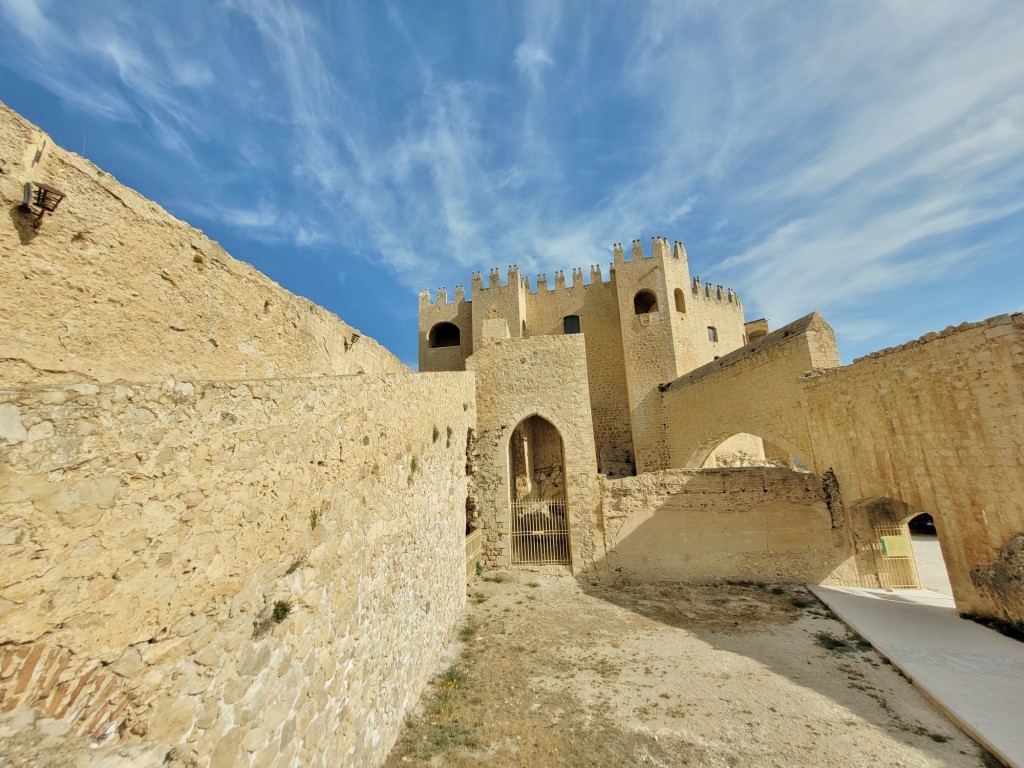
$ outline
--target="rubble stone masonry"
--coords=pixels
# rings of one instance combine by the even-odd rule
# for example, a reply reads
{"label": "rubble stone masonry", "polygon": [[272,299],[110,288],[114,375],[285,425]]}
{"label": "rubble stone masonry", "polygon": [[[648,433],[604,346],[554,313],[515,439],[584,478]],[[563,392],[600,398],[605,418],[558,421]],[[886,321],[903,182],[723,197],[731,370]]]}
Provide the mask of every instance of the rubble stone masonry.
{"label": "rubble stone masonry", "polygon": [[[80,730],[98,736],[128,731],[184,748],[204,765],[373,765],[381,763],[449,638],[464,602],[464,522],[466,434],[475,420],[473,379],[468,373],[418,375],[390,374],[291,380],[90,384],[0,392],[0,553],[6,574],[0,589],[0,711],[27,704],[50,714],[73,716]],[[75,711],[60,706],[67,700],[83,701]]]}

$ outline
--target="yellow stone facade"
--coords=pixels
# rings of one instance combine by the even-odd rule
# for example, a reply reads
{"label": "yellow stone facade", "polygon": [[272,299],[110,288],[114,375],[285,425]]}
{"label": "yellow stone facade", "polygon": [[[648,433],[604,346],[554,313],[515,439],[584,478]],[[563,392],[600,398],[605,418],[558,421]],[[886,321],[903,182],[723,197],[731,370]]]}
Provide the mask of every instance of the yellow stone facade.
{"label": "yellow stone facade", "polygon": [[464,370],[466,360],[480,348],[484,320],[493,316],[505,320],[511,339],[582,334],[586,340],[586,368],[599,470],[613,477],[669,467],[658,386],[747,343],[742,306],[734,291],[690,277],[685,249],[679,241],[672,245],[664,238],[653,238],[650,252],[645,253],[639,240],[633,242],[628,260],[620,243],[615,245],[608,281],[603,280],[600,266],[590,267],[590,281],[585,283],[582,268],[574,271],[568,284],[560,272],[550,287],[546,275],[539,275],[535,292],[516,266],[510,266],[505,285],[498,270],[491,270],[486,287],[479,272],[472,276],[472,297],[467,300],[463,286],[458,286],[450,303],[445,289],[439,289],[433,301],[428,290],[420,293],[419,334],[419,370],[424,371]]}

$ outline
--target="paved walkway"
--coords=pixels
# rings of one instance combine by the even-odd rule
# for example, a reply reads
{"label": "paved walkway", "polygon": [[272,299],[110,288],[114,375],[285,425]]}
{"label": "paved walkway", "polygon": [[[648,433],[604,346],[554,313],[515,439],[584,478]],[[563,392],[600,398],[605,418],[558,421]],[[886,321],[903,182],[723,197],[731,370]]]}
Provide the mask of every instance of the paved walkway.
{"label": "paved walkway", "polygon": [[1014,768],[1024,768],[1024,643],[957,616],[952,598],[929,590],[882,590],[812,586],[811,590],[847,623],[868,640],[898,668],[946,714],[973,738]]}

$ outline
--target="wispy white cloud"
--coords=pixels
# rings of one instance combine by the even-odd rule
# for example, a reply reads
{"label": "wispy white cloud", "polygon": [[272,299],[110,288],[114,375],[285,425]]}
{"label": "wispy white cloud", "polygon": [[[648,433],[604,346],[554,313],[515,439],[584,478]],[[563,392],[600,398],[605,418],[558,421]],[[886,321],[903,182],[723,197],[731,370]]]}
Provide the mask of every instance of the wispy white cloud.
{"label": "wispy white cloud", "polygon": [[553,67],[555,62],[545,49],[534,44],[523,42],[515,49],[514,62],[518,68],[535,82],[539,82],[543,70]]}
{"label": "wispy white cloud", "polygon": [[[500,8],[470,3],[455,22],[442,11],[395,3],[376,7],[263,0],[230,0],[172,15],[125,3],[101,17],[75,13],[70,21],[41,0],[0,0],[0,10],[14,32],[0,37],[19,49],[10,64],[90,115],[143,127],[159,144],[198,167],[218,150],[204,195],[184,206],[256,240],[324,249],[332,242],[390,271],[408,288],[464,281],[468,271],[517,261],[527,274],[608,261],[610,243],[657,233],[686,240],[694,270],[740,289],[749,310],[781,323],[811,308],[846,318],[864,334],[876,333],[878,322],[859,314],[881,291],[945,280],[968,261],[1018,246],[1002,225],[1020,217],[1024,186],[1024,59],[1014,53],[1024,33],[1024,6],[1014,0],[955,1],[730,5],[694,0],[658,0],[632,7],[629,16],[600,6],[537,0]],[[46,49],[52,66],[30,71],[24,52]]]}

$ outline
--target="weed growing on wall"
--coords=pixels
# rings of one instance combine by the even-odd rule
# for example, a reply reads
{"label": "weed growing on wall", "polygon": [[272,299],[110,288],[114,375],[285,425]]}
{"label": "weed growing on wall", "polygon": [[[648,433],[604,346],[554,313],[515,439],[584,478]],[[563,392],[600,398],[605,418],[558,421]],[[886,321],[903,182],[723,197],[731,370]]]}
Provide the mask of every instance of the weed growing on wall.
{"label": "weed growing on wall", "polygon": [[417,471],[418,465],[417,456],[412,456],[410,464],[410,477]]}
{"label": "weed growing on wall", "polygon": [[319,518],[319,513],[315,510],[311,510],[309,517],[309,521],[311,530],[315,530],[318,524]]}
{"label": "weed growing on wall", "polygon": [[290,614],[292,610],[291,602],[280,600],[275,602],[272,615],[275,623],[282,623]]}
{"label": "weed growing on wall", "polygon": [[253,623],[253,636],[256,640],[264,635],[276,624],[282,623],[292,612],[293,608],[291,602],[286,600],[278,600],[271,606],[265,607],[258,618]]}

